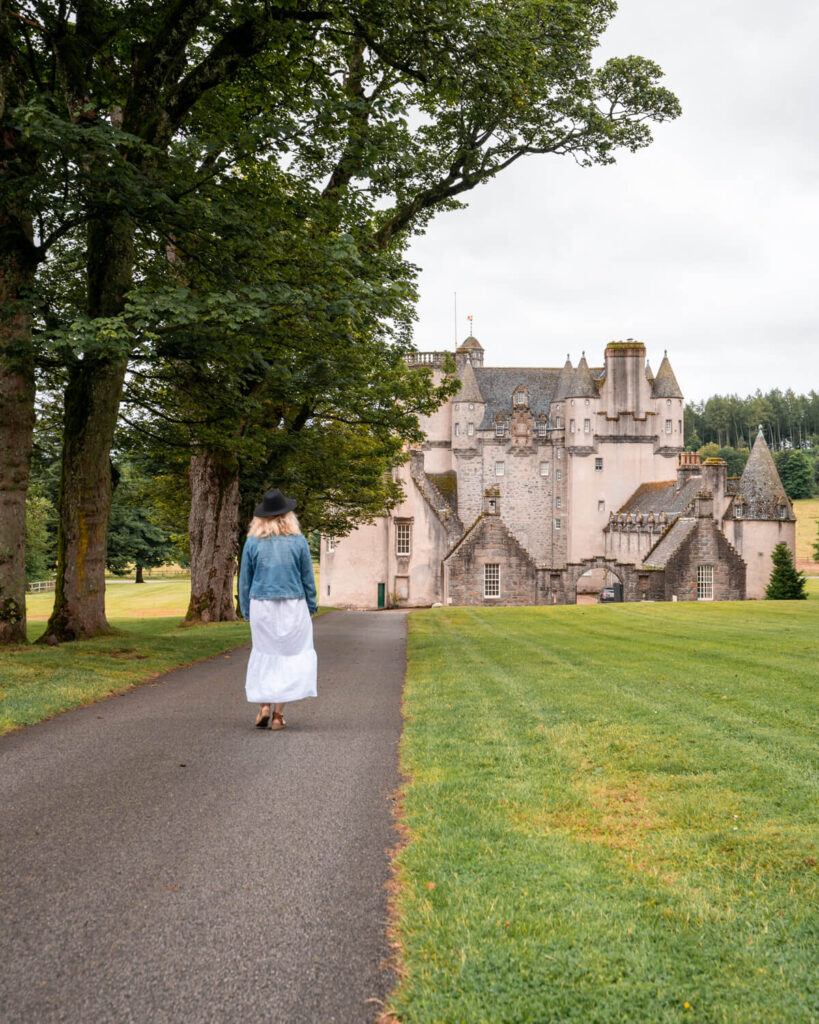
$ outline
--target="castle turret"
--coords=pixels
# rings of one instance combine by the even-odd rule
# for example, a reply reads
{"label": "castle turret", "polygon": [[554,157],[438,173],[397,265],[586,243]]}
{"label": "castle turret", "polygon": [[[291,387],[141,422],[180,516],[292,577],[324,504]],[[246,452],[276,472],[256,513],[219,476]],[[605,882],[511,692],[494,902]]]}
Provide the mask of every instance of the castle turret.
{"label": "castle turret", "polygon": [[477,339],[470,334],[456,350],[456,364],[460,367],[463,363],[468,362],[473,366],[478,367],[483,367],[484,350]]}
{"label": "castle turret", "polygon": [[557,386],[553,400],[555,402],[561,402],[569,396],[574,374],[574,370],[568,353],[567,358],[558,378]]}
{"label": "castle turret", "polygon": [[771,554],[776,543],[785,542],[793,553],[795,549],[795,517],[791,503],[786,494],[774,462],[760,429],[749,458],[724,518],[725,533],[747,564],[747,598],[763,598],[772,568]]}
{"label": "castle turret", "polygon": [[652,381],[652,398],[683,398],[682,393],[668,359],[666,350],[658,372]]}
{"label": "castle turret", "polygon": [[597,385],[592,377],[584,352],[569,384],[566,397],[573,398],[594,398],[598,397],[598,392]]}

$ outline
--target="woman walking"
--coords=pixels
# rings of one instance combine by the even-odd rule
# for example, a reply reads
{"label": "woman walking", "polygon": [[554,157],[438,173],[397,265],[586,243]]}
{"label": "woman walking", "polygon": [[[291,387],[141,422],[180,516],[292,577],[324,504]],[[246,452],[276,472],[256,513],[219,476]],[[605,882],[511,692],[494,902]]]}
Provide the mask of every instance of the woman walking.
{"label": "woman walking", "polygon": [[258,728],[285,729],[283,714],[285,703],[317,695],[317,660],[314,648],[311,617],[317,610],[316,589],[309,547],[294,512],[297,503],[275,488],[267,491],[255,509],[245,544],[240,568],[239,595],[241,614],[251,624],[252,646],[246,677],[246,694],[249,702],[261,704],[255,723]]}

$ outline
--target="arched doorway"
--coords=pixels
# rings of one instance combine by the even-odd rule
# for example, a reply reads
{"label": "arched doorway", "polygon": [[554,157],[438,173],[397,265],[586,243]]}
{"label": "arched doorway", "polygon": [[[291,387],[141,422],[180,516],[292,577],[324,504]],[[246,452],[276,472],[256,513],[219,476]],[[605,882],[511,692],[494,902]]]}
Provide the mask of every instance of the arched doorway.
{"label": "arched doorway", "polygon": [[625,581],[625,574],[622,567],[612,560],[599,558],[586,560],[578,565],[569,567],[566,598],[568,603],[583,604],[606,603],[618,603],[624,601],[626,592]]}

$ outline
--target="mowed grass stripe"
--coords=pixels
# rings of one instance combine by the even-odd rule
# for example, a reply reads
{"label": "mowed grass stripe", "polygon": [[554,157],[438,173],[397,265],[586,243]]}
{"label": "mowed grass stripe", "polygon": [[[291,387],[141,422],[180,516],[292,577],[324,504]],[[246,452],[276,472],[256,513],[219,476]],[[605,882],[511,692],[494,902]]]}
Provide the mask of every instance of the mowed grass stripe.
{"label": "mowed grass stripe", "polygon": [[412,839],[396,862],[400,890],[395,907],[406,975],[393,1000],[393,1011],[404,1022],[640,1021],[809,1021],[817,1017],[816,949],[815,702],[817,605],[659,605],[533,609],[441,609],[411,615],[402,763],[410,778],[404,816]]}

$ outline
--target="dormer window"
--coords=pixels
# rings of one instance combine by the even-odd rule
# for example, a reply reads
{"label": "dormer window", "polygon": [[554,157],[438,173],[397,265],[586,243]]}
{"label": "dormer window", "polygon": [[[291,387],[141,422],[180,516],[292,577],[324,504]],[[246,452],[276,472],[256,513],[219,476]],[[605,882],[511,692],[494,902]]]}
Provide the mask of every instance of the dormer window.
{"label": "dormer window", "polygon": [[740,498],[735,501],[734,510],[734,515],[736,519],[742,519],[744,516],[744,501]]}
{"label": "dormer window", "polygon": [[540,418],[537,423],[537,433],[539,437],[546,437],[548,434],[548,421],[544,418]]}
{"label": "dormer window", "polygon": [[513,403],[515,407],[524,407],[528,406],[528,392],[527,388],[523,386],[519,386],[515,391],[513,395]]}
{"label": "dormer window", "polygon": [[495,420],[495,435],[500,438],[506,434],[507,428],[507,420],[502,414],[498,414]]}

